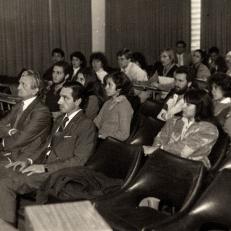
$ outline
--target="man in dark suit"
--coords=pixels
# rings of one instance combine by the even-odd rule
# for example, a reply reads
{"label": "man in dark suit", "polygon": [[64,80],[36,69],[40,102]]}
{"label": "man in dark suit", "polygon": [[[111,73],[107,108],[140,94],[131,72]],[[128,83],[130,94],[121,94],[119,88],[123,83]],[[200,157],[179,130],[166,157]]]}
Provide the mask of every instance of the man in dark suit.
{"label": "man in dark suit", "polygon": [[[16,207],[16,194],[23,194],[32,192],[39,188],[51,173],[60,169],[68,167],[83,166],[87,161],[93,152],[95,147],[97,136],[95,127],[93,123],[90,119],[86,118],[81,108],[81,105],[84,100],[84,88],[78,83],[70,83],[65,83],[61,91],[59,103],[60,109],[65,115],[58,119],[54,127],[50,138],[44,146],[34,154],[31,157],[33,163],[28,167],[20,170],[22,172],[15,172],[10,177],[0,180],[0,218],[10,223],[15,223],[16,219],[15,213]],[[44,161],[40,162],[42,158]],[[23,165],[19,164],[17,165],[21,166]]]}
{"label": "man in dark suit", "polygon": [[188,53],[186,51],[187,44],[182,40],[180,40],[176,42],[176,59],[177,57],[176,62],[177,66],[185,66],[185,65],[187,66],[191,64],[191,55]]}
{"label": "man in dark suit", "polygon": [[[14,165],[15,161],[23,162],[25,165],[30,163],[34,152],[42,146],[46,140],[50,132],[51,122],[51,118],[50,113],[47,107],[41,102],[40,97],[43,87],[43,83],[38,73],[32,70],[25,70],[22,74],[19,81],[18,92],[18,96],[22,98],[22,101],[15,105],[12,109],[0,122],[0,137],[2,138],[1,149],[1,159],[0,164],[5,165],[8,161],[7,167],[10,167]],[[0,168],[0,173],[1,177],[4,169]]]}

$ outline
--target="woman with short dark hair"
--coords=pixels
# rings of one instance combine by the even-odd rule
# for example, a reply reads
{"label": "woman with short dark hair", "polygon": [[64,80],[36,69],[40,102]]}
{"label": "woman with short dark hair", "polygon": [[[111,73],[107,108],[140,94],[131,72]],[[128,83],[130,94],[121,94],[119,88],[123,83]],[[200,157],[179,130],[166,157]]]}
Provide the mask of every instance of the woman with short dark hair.
{"label": "woman with short dark hair", "polygon": [[131,91],[132,87],[132,83],[128,78],[123,72],[115,72],[105,77],[104,81],[105,85],[105,89],[106,93],[109,98],[104,104],[94,121],[99,131],[99,137],[103,139],[110,136],[123,141],[129,137],[130,131],[130,126],[133,115],[133,109],[131,105],[126,96],[128,96]]}
{"label": "woman with short dark hair", "polygon": [[152,146],[143,146],[145,155],[151,154],[158,149],[162,149],[163,150],[182,157],[199,161],[202,161],[207,168],[211,166],[208,157],[209,154],[218,137],[218,131],[215,125],[209,122],[212,114],[212,102],[210,97],[205,91],[201,90],[191,90],[186,92],[184,97],[185,101],[185,108],[184,106],[182,117],[173,117],[172,119],[168,120],[155,139]]}

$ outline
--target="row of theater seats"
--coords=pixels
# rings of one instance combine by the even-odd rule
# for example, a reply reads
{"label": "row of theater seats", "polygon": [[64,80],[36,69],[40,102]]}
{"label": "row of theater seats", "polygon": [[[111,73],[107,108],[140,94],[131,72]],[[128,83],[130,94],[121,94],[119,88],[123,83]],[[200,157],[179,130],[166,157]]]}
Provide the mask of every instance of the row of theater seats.
{"label": "row of theater seats", "polygon": [[[154,230],[159,226],[162,231],[161,224],[170,224],[173,220],[178,222],[177,218],[182,217],[197,203],[201,194],[206,192],[211,186],[207,187],[211,182],[212,186],[221,173],[219,173],[222,167],[227,166],[227,159],[231,162],[231,157],[227,156],[227,151],[229,144],[229,138],[226,133],[221,131],[218,139],[211,152],[209,158],[213,167],[207,172],[202,163],[181,158],[165,152],[160,152],[156,155],[152,157],[145,157],[141,145],[152,145],[156,123],[154,119],[150,117],[146,117],[143,113],[139,113],[133,122],[131,134],[126,142],[122,142],[112,138],[108,138],[100,143],[95,153],[90,159],[87,164],[88,167],[102,173],[108,177],[123,180],[121,188],[92,200],[95,203],[98,210],[109,224],[116,230],[140,230],[146,226],[151,226],[146,230]],[[146,207],[142,208],[138,207],[140,201],[146,197],[156,197],[161,199],[161,207],[159,211]],[[50,203],[61,202],[56,198],[50,198]],[[218,219],[217,224],[222,224]],[[164,230],[173,230],[167,229],[163,226]]]}

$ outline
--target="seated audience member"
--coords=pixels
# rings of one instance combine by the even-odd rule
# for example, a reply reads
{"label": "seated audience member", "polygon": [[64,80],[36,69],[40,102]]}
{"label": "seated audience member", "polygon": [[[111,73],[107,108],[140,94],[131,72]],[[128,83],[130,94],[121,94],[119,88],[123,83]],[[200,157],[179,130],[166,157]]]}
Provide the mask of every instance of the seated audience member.
{"label": "seated audience member", "polygon": [[70,55],[71,63],[70,77],[69,77],[68,81],[76,81],[78,73],[80,70],[86,68],[87,62],[85,57],[80,51],[76,51],[74,52]]}
{"label": "seated audience member", "polygon": [[187,44],[182,40],[180,40],[176,42],[176,64],[178,67],[181,66],[186,66],[191,64],[191,55],[188,53],[186,51]]}
{"label": "seated audience member", "polygon": [[130,132],[130,126],[134,111],[131,105],[126,96],[130,93],[132,86],[131,82],[126,75],[122,72],[115,72],[105,77],[105,88],[107,96],[111,98],[105,102],[100,111],[98,115],[94,120],[95,123],[98,129],[99,137],[103,139],[110,136],[122,141],[126,140],[129,136]]}
{"label": "seated audience member", "polygon": [[207,168],[211,166],[208,157],[209,154],[218,137],[218,131],[215,125],[209,122],[212,114],[212,102],[210,97],[205,91],[201,90],[192,90],[187,92],[186,92],[184,96],[185,104],[183,111],[182,117],[174,117],[166,122],[164,126],[156,137],[152,146],[143,146],[145,155],[154,154],[152,153],[158,149],[161,149],[184,158],[192,159],[193,160],[202,161]]}
{"label": "seated audience member", "polygon": [[95,52],[90,55],[90,65],[97,77],[103,86],[104,82],[104,77],[108,74],[107,70],[108,66],[106,56],[101,52]]}
{"label": "seated audience member", "polygon": [[60,61],[64,61],[65,57],[65,54],[63,50],[59,48],[56,48],[52,50],[52,66],[51,66],[47,69],[43,75],[43,79],[47,82],[49,86],[52,85],[52,81],[53,81],[52,79],[53,65],[58,62]]}
{"label": "seated audience member", "polygon": [[[19,82],[18,89],[18,96],[22,98],[22,101],[16,104],[12,109],[4,118],[0,120],[0,137],[2,138],[1,149],[1,163],[5,165],[8,161],[7,167],[10,167],[12,161],[24,161],[30,163],[34,153],[43,145],[47,138],[49,134],[51,125],[51,116],[49,110],[41,101],[42,94],[43,88],[43,82],[38,73],[32,70],[27,69],[22,72]],[[3,178],[3,170],[1,167],[0,172],[1,178]]]}
{"label": "seated audience member", "polygon": [[53,78],[53,84],[50,89],[46,94],[46,97],[45,102],[48,107],[52,113],[53,118],[56,119],[61,113],[59,109],[58,101],[60,96],[60,92],[64,84],[68,78],[69,76],[69,65],[68,63],[64,61],[60,61],[60,62],[55,63],[53,67],[52,80]]}
{"label": "seated audience member", "polygon": [[193,77],[192,71],[190,67],[186,66],[181,66],[176,69],[174,77],[175,80],[174,84],[174,88],[170,91],[165,100],[164,106],[160,112],[157,117],[160,120],[165,121],[171,118],[175,115],[181,112],[184,106],[184,95],[187,91],[193,87],[192,85]]}
{"label": "seated audience member", "polygon": [[231,78],[227,75],[222,73],[219,73],[212,75],[210,81],[209,80],[211,91],[213,98],[214,111],[214,115],[217,119],[217,120],[222,127],[225,132],[231,137],[231,86]]}
{"label": "seated audience member", "polygon": [[[0,218],[12,224],[16,222],[16,213],[17,195],[20,195],[36,191],[40,186],[48,177],[52,173],[63,168],[72,167],[83,166],[94,151],[97,137],[94,124],[90,119],[86,118],[81,108],[81,103],[83,99],[84,89],[82,85],[76,82],[72,83],[69,82],[64,84],[60,94],[59,105],[61,110],[64,115],[59,118],[54,124],[50,139],[48,139],[44,146],[35,152],[32,159],[32,164],[25,168],[26,164],[15,162],[13,165],[14,167],[21,166],[25,167],[17,171],[12,171],[11,177],[0,180],[0,204],[1,208],[0,213]],[[45,157],[42,163],[41,161],[41,157]]]}
{"label": "seated audience member", "polygon": [[87,101],[85,107],[85,113],[88,118],[93,119],[96,117],[102,105],[105,100],[104,90],[100,82],[95,75],[91,74],[89,70],[88,72],[85,68],[85,70],[80,70],[78,73],[76,81],[80,83],[85,87],[85,96]]}
{"label": "seated audience member", "polygon": [[220,52],[218,48],[216,47],[211,47],[208,51],[208,66],[211,73],[211,74],[215,73],[216,69],[216,65],[215,63],[217,59],[219,56],[219,52]]}
{"label": "seated audience member", "polygon": [[206,82],[207,82],[211,74],[210,71],[206,65],[206,56],[205,52],[200,49],[198,49],[194,51],[192,57],[192,66],[195,72],[196,79],[199,80]]}
{"label": "seated audience member", "polygon": [[231,51],[230,51],[226,54],[225,58],[227,67],[227,71],[226,74],[230,76],[231,76]]}
{"label": "seated audience member", "polygon": [[147,73],[147,64],[145,56],[140,52],[133,52],[132,57],[132,62],[136,63],[139,67]]}
{"label": "seated audience member", "polygon": [[160,57],[161,62],[159,64],[156,71],[152,77],[150,78],[150,82],[151,80],[153,86],[155,86],[160,89],[168,92],[173,86],[174,84],[172,80],[172,83],[160,83],[160,79],[158,78],[165,77],[174,77],[174,73],[177,67],[175,63],[176,59],[176,56],[174,50],[169,48],[162,51]]}
{"label": "seated audience member", "polygon": [[[132,83],[139,82],[143,82],[148,80],[147,73],[139,67],[136,63],[132,62],[132,52],[128,49],[125,48],[117,52],[117,57],[119,66],[122,72],[124,72],[128,77]],[[141,101],[142,102],[146,100],[147,96],[146,92],[135,89],[135,91],[134,89],[135,94],[139,96]]]}

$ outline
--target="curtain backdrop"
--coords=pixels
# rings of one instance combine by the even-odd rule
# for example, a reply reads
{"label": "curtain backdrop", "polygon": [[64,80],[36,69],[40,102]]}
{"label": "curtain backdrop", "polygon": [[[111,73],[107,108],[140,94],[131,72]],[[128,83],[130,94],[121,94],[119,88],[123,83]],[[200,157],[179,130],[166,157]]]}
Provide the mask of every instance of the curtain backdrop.
{"label": "curtain backdrop", "polygon": [[21,0],[0,0],[0,74],[4,74],[14,76],[24,67],[32,68],[43,72],[50,64],[51,54],[51,50],[56,47],[62,47],[66,53],[68,62],[70,52],[77,50],[82,50],[88,56],[91,50],[91,0]]}
{"label": "curtain backdrop", "polygon": [[175,42],[178,40],[184,40],[187,44],[190,51],[190,0],[121,0],[106,0],[106,53],[113,66],[117,65],[116,58],[116,52],[124,47],[130,48],[133,51],[138,51],[143,52],[146,57],[148,62],[152,63],[159,58],[160,50],[169,47],[175,47]]}
{"label": "curtain backdrop", "polygon": [[230,11],[231,13],[231,1],[229,0],[202,0],[202,15],[201,22],[202,20],[201,29],[201,48],[206,49],[207,49],[213,46],[217,46],[224,55],[227,51],[231,50],[231,32],[230,28],[231,16]]}

